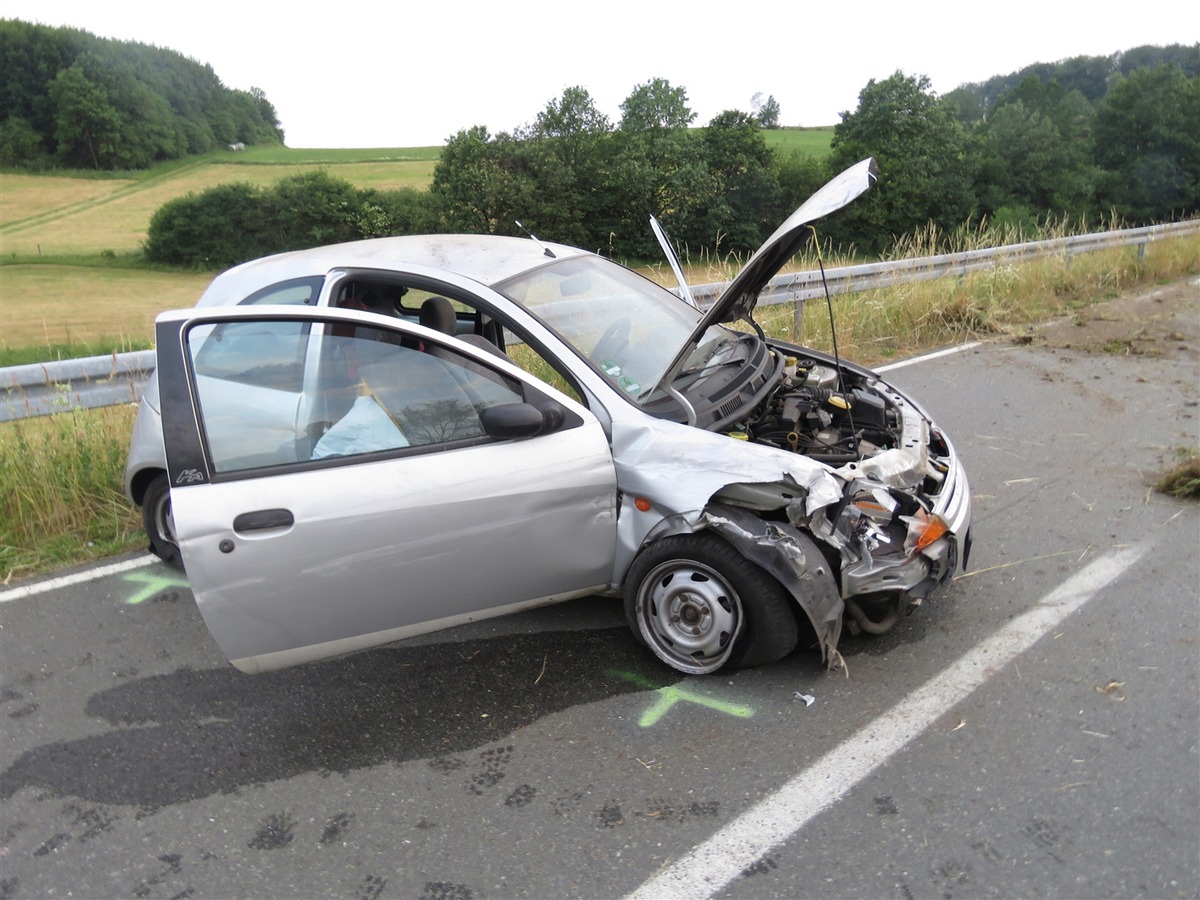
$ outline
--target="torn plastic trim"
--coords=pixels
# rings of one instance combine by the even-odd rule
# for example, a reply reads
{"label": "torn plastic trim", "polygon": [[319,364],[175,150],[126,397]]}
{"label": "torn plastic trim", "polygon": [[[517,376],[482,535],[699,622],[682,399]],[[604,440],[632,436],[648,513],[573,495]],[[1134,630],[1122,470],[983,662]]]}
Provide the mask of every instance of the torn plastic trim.
{"label": "torn plastic trim", "polygon": [[[955,558],[953,536],[940,516],[930,513],[930,502],[912,491],[891,487],[873,479],[856,479],[848,484],[842,502],[802,521],[799,509],[788,507],[789,521],[804,526],[819,540],[840,550],[843,560],[840,576],[842,597],[887,593],[924,596],[930,591],[918,589],[931,579],[936,585],[953,567]],[[932,526],[937,536],[924,543],[921,539]]]}
{"label": "torn plastic trim", "polygon": [[663,519],[647,535],[645,545],[671,535],[693,533],[707,529],[716,532],[746,558],[764,569],[784,586],[808,617],[816,632],[823,659],[830,668],[844,664],[837,650],[845,608],[834,573],[825,557],[812,538],[793,525],[766,521],[748,510],[713,502],[703,509],[674,515]]}

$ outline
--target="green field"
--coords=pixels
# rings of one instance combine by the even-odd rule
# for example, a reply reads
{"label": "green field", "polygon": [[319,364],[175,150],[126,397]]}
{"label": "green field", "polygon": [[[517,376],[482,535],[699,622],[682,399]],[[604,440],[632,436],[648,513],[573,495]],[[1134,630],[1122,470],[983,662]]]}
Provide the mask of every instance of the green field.
{"label": "green field", "polygon": [[143,266],[139,255],[152,214],[167,201],[224,183],[242,182],[266,186],[298,173],[322,169],[363,189],[427,188],[442,148],[302,149],[252,147],[237,153],[225,151],[164,165],[143,173],[102,174],[79,172],[38,175],[10,172],[0,173],[0,367],[60,357],[150,346],[154,315],[165,309],[193,305],[213,274],[157,270]]}
{"label": "green field", "polygon": [[830,154],[830,143],[833,136],[833,125],[809,128],[789,127],[762,131],[768,146],[785,156],[797,152],[823,158]]}
{"label": "green field", "polygon": [[135,178],[112,179],[14,174],[0,174],[0,256],[6,262],[103,254],[126,254],[140,252],[152,214],[169,200],[226,183],[240,182],[266,186],[292,175],[322,169],[361,188],[385,190],[428,187],[437,159],[432,152],[373,150],[331,151],[262,148],[262,152],[212,154],[192,160],[189,164],[167,166]]}
{"label": "green field", "polygon": [[[238,152],[220,151],[136,173],[59,172],[42,175],[0,172],[0,366],[96,352],[98,346],[125,349],[148,345],[154,316],[160,310],[193,304],[212,275],[150,270],[141,265],[140,252],[152,214],[169,200],[225,183],[242,182],[265,187],[291,175],[321,169],[360,188],[387,190],[428,187],[442,148],[296,149],[263,145]],[[781,128],[763,132],[768,144],[783,153],[828,154],[832,129]]]}

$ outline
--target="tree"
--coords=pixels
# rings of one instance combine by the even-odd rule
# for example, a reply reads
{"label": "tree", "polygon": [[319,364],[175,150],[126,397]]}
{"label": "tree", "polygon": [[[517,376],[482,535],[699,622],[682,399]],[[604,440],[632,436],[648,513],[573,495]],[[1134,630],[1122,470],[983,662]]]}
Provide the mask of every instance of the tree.
{"label": "tree", "polygon": [[45,155],[40,136],[27,119],[17,116],[11,116],[0,122],[0,165],[9,166],[24,165],[39,167],[44,163]]}
{"label": "tree", "polygon": [[857,111],[842,113],[842,120],[835,128],[830,159],[831,168],[835,173],[866,157],[874,156],[881,172],[876,187],[832,219],[826,227],[844,241],[852,241],[868,252],[881,252],[898,237],[932,223],[945,231],[962,224],[973,210],[974,196],[970,168],[967,157],[967,134],[951,104],[938,98],[930,89],[930,80],[924,76],[909,76],[899,71],[880,83],[872,79],[860,93]]}
{"label": "tree", "polygon": [[284,143],[284,132],[279,123],[277,112],[262,89],[252,86],[247,94],[257,113],[256,129],[251,143]]}
{"label": "tree", "polygon": [[1150,69],[1142,69],[1117,78],[1097,108],[1092,134],[1094,160],[1108,172],[1101,187],[1101,201],[1111,204],[1123,215],[1138,222],[1148,222],[1194,212],[1200,207],[1200,76],[1188,78],[1176,64],[1166,64]]}
{"label": "tree", "polygon": [[97,169],[109,166],[111,154],[115,151],[119,138],[119,116],[103,88],[89,79],[79,62],[60,71],[50,83],[49,97],[55,111],[55,126],[54,137],[58,147],[57,154],[65,164],[88,166]]}
{"label": "tree", "polygon": [[943,99],[950,103],[953,107],[959,120],[967,126],[974,126],[984,118],[983,96],[970,86],[963,85],[943,95]]}
{"label": "tree", "polygon": [[[779,103],[773,95],[769,95],[765,100],[755,104],[757,121],[761,128],[774,129],[779,127],[779,120],[781,112]],[[762,95],[755,95],[756,100]]]}
{"label": "tree", "polygon": [[1090,212],[1095,176],[1087,154],[1087,137],[1092,116],[1091,105],[1078,90],[1068,92],[1054,80],[1046,81],[1031,75],[999,97],[991,114],[978,128],[980,160],[977,181],[981,213],[992,216],[1003,207],[1026,210],[1033,216],[1044,220],[1050,215],[1081,217]]}
{"label": "tree", "polygon": [[[606,187],[610,170],[605,163],[611,152],[611,122],[597,108],[590,94],[581,86],[566,88],[559,99],[550,101],[538,117],[526,140],[545,142],[545,152],[559,163],[551,172],[542,173],[541,194],[551,185],[558,193],[558,200],[544,199],[539,225],[546,233],[561,241],[593,239],[591,225],[604,216],[609,197]],[[526,211],[521,220],[532,219],[531,211]]]}
{"label": "tree", "polygon": [[145,81],[137,77],[136,69],[127,58],[106,59],[87,51],[79,57],[75,65],[81,65],[89,78],[103,89],[116,113],[117,135],[109,156],[105,162],[105,168],[135,169],[147,167],[158,161],[177,158],[186,153],[187,137],[178,118],[162,95],[152,90]]}
{"label": "tree", "polygon": [[709,123],[703,134],[703,140],[709,165],[724,175],[734,174],[752,166],[766,166],[770,164],[772,154],[762,134],[755,117],[739,110],[727,110],[716,115]]}
{"label": "tree", "polygon": [[[724,213],[716,223],[719,231],[725,235],[729,250],[754,251],[777,223],[780,197],[780,186],[773,165],[773,154],[766,142],[756,118],[740,111],[731,110],[720,113],[711,120],[703,135],[705,157],[709,169],[718,180],[717,189]],[[709,236],[710,243],[715,237],[715,233]]]}
{"label": "tree", "polygon": [[663,78],[655,78],[636,87],[621,105],[622,117],[619,127],[625,131],[642,132],[662,130],[686,129],[697,116],[688,106],[686,89],[682,87],[674,88]]}
{"label": "tree", "polygon": [[560,99],[549,101],[543,111],[536,118],[534,129],[536,134],[549,137],[565,137],[569,138],[608,132],[612,129],[609,119],[598,110],[589,92],[581,86],[565,88]]}
{"label": "tree", "polygon": [[829,180],[833,175],[826,159],[794,150],[787,155],[775,154],[772,163],[776,178],[780,187],[780,206],[771,220],[776,223],[781,221]]}
{"label": "tree", "polygon": [[660,252],[649,226],[649,216],[656,216],[676,242],[711,245],[715,234],[708,219],[715,198],[719,198],[719,181],[709,170],[703,154],[703,144],[697,135],[682,128],[649,132],[620,131],[612,135],[610,177],[605,181],[612,198],[604,222],[607,229],[604,242],[615,254],[641,259],[660,258]]}
{"label": "tree", "polygon": [[435,170],[431,190],[441,206],[445,224],[450,230],[469,233],[520,234],[516,221],[561,240],[576,241],[585,233],[586,224],[572,214],[571,185],[572,173],[559,164],[548,141],[537,139],[524,140],[505,131],[492,137],[484,126],[476,126],[459,132],[447,142]]}

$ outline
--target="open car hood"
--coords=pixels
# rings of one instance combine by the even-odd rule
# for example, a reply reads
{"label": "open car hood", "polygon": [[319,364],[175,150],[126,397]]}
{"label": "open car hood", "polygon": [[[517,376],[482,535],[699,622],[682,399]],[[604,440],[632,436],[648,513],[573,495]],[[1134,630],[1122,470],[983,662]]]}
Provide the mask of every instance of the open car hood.
{"label": "open car hood", "polygon": [[791,258],[809,237],[808,224],[845,206],[871,187],[879,174],[874,158],[867,158],[840,173],[824,185],[786,219],[755,253],[706,314],[698,332],[712,324],[731,322],[748,314],[756,305],[758,296],[765,285]]}
{"label": "open car hood", "polygon": [[692,353],[705,331],[713,324],[726,323],[747,317],[756,305],[759,294],[765,285],[808,239],[810,223],[847,205],[870,187],[878,177],[878,168],[874,159],[869,157],[844,170],[824,185],[790,215],[762,245],[700,320],[688,339],[679,350],[659,383],[669,384],[684,360]]}

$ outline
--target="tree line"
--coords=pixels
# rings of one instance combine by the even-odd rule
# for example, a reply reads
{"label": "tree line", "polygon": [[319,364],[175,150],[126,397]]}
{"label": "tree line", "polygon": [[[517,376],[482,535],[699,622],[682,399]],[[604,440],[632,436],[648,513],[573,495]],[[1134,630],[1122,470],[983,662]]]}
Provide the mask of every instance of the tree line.
{"label": "tree line", "polygon": [[249,92],[226,88],[210,67],[168,50],[137,43],[104,39],[78,29],[51,27],[0,19],[0,165],[38,170],[60,167],[106,170],[137,169],[234,144],[283,143],[283,135],[275,110],[262,91],[252,88]]}
{"label": "tree line", "polygon": [[1114,216],[1131,225],[1191,216],[1200,211],[1200,58],[1185,72],[1176,47],[1125,53],[1154,63],[1125,72],[1108,65],[1102,90],[1067,87],[1043,73],[1027,72],[997,92],[985,83],[939,98],[926,77],[898,72],[861,90],[857,108],[835,126],[829,158],[773,152],[765,141],[762,121],[747,113],[729,109],[698,129],[684,89],[657,78],[633,88],[615,124],[599,111],[587,90],[576,85],[549,102],[530,124],[493,135],[484,125],[463,129],[447,141],[428,192],[360,190],[323,172],[286,179],[271,189],[229,184],[167,203],[151,221],[147,253],[156,261],[213,268],[276,251],[373,236],[441,231],[519,235],[524,227],[540,237],[592,249],[621,259],[655,259],[659,252],[647,223],[654,214],[685,252],[751,252],[796,205],[834,174],[868,155],[877,158],[881,173],[878,187],[822,225],[822,238],[870,254],[885,252],[902,236],[930,227],[950,241],[958,229],[987,227],[1030,236],[1047,223],[1079,227]]}

